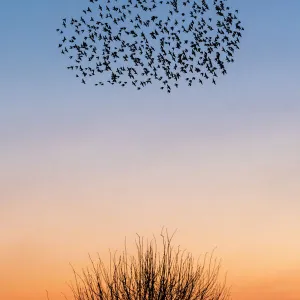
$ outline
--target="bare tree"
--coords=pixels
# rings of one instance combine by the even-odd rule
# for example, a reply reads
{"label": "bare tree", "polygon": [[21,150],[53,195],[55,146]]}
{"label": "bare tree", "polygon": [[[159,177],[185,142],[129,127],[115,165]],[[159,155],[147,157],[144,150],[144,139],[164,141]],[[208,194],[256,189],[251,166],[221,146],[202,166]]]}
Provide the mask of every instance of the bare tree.
{"label": "bare tree", "polygon": [[157,246],[155,237],[149,244],[147,240],[147,246],[144,250],[144,240],[138,235],[138,243],[136,240],[137,252],[137,259],[133,256],[128,258],[126,243],[125,238],[125,250],[121,256],[116,260],[116,251],[112,259],[110,252],[110,261],[109,272],[105,267],[103,262],[98,255],[99,260],[97,264],[92,260],[90,254],[91,267],[82,270],[82,275],[78,274],[73,268],[75,279],[75,284],[71,283],[70,286],[75,300],[224,300],[230,299],[230,290],[226,286],[226,276],[223,284],[218,283],[218,279],[220,267],[220,261],[213,260],[213,252],[210,256],[207,268],[207,253],[205,254],[203,264],[200,266],[198,258],[196,268],[193,259],[190,253],[185,255],[185,250],[181,251],[179,245],[176,252],[173,251],[174,247],[170,245],[174,234],[170,238],[167,232],[165,237],[162,230],[161,234],[163,245],[163,253],[161,257],[157,250]]}

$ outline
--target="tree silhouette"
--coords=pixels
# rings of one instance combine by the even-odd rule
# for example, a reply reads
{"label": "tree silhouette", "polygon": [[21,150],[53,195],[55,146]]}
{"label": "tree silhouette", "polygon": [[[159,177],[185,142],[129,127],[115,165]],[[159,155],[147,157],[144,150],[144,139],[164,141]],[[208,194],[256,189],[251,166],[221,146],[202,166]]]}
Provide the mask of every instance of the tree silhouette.
{"label": "tree silhouette", "polygon": [[91,267],[82,270],[82,275],[78,274],[73,268],[75,279],[75,284],[69,284],[75,300],[187,300],[222,300],[229,299],[229,290],[225,285],[226,281],[221,285],[218,281],[220,262],[216,265],[216,259],[213,261],[212,253],[209,259],[208,268],[205,269],[207,254],[205,254],[203,265],[197,264],[195,269],[194,259],[189,253],[184,256],[185,252],[179,249],[175,252],[171,243],[174,233],[170,238],[168,234],[164,235],[162,230],[161,234],[163,245],[163,253],[161,257],[157,251],[156,238],[154,247],[152,241],[148,244],[145,250],[143,241],[138,234],[137,251],[137,257],[132,256],[128,258],[125,239],[125,250],[117,261],[115,252],[113,259],[110,254],[110,265],[109,272],[105,267],[98,253],[99,261],[97,265],[90,257]]}
{"label": "tree silhouette", "polygon": [[[72,17],[68,23],[67,18],[63,18],[62,28],[56,29],[63,37],[58,47],[61,49],[61,53],[67,55],[74,63],[66,68],[76,71],[76,75],[84,85],[100,72],[102,79],[93,81],[94,85],[104,86],[105,80],[112,85],[117,84],[124,86],[130,81],[139,90],[152,82],[153,79],[161,82],[161,88],[171,92],[171,83],[178,87],[182,77],[190,87],[195,80],[203,85],[203,80],[211,78],[215,85],[218,73],[227,74],[225,64],[234,62],[234,51],[239,48],[241,33],[244,29],[237,17],[238,10],[232,11],[229,6],[225,5],[226,0],[212,0],[212,10],[205,0],[148,0],[150,4],[145,0],[89,0],[89,5],[78,19]],[[63,33],[69,24],[73,28],[73,32]]]}

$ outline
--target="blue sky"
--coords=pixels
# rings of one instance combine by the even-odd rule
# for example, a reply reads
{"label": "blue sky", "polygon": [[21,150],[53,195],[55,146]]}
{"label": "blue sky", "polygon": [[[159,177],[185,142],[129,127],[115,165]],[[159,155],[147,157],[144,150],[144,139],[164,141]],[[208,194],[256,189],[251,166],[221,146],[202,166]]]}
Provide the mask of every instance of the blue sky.
{"label": "blue sky", "polygon": [[[188,118],[192,116],[199,118],[204,111],[206,115],[220,109],[224,110],[223,117],[235,110],[248,116],[261,112],[278,113],[288,110],[294,112],[297,105],[297,72],[299,65],[296,58],[299,51],[299,43],[297,36],[299,29],[299,21],[297,15],[300,4],[296,0],[284,5],[279,1],[231,1],[231,6],[239,8],[240,16],[246,30],[243,37],[240,50],[236,55],[236,62],[228,67],[228,76],[220,79],[216,88],[208,82],[203,86],[183,87],[170,95],[161,92],[157,87],[151,87],[139,93],[132,88],[122,89],[118,87],[113,89],[108,85],[102,88],[78,84],[74,75],[66,69],[66,57],[61,56],[56,46],[59,40],[55,29],[60,26],[62,17],[71,16],[86,6],[84,1],[65,1],[4,1],[2,5],[1,22],[2,33],[1,66],[2,71],[1,90],[1,127],[11,130],[21,122],[25,122],[27,126],[37,121],[40,129],[53,117],[60,123],[66,118],[75,123],[86,122],[86,118],[96,118],[100,123],[109,113],[127,115],[133,114],[136,119],[145,109],[148,115],[154,114],[154,118],[159,118],[160,122],[164,122],[167,107],[172,106],[172,110],[178,113],[189,110]],[[121,92],[123,101],[118,98]],[[18,118],[19,122],[10,122]]]}
{"label": "blue sky", "polygon": [[[161,92],[158,87],[152,86],[138,93],[131,85],[126,90],[119,87],[112,89],[110,85],[100,88],[78,84],[74,74],[65,68],[67,61],[58,51],[57,46],[59,39],[55,29],[61,26],[61,18],[75,15],[86,6],[85,1],[31,1],[3,1],[1,12],[2,44],[0,63],[2,71],[1,90],[1,132],[6,138],[21,128],[27,132],[50,130],[56,126],[77,129],[78,124],[86,124],[92,120],[99,123],[106,122],[112,124],[127,117],[138,122],[145,117],[143,124],[162,122],[163,125],[167,118],[181,119],[181,121],[193,119],[197,122],[210,115],[211,126],[204,126],[208,131],[218,121],[212,116],[217,113],[231,122],[235,119],[243,118],[245,126],[249,118],[261,118],[263,113],[268,117],[273,114],[282,116],[287,113],[295,114],[299,106],[297,87],[298,81],[297,73],[299,65],[297,58],[300,46],[297,38],[300,22],[297,16],[300,4],[295,0],[283,5],[281,1],[229,1],[230,5],[240,10],[240,17],[245,28],[240,50],[236,54],[236,62],[228,66],[228,75],[220,78],[216,87],[207,81],[204,86],[196,85],[191,88],[182,85],[180,89],[174,91],[171,95]],[[197,131],[203,125],[194,127]]]}

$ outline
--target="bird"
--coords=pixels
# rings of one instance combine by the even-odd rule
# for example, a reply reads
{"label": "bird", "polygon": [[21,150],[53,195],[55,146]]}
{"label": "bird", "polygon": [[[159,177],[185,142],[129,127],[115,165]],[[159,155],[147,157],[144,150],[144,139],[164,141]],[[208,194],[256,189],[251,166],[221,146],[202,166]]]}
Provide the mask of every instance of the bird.
{"label": "bird", "polygon": [[[208,79],[212,76],[218,77],[217,73],[226,74],[225,64],[234,62],[234,55],[242,37],[241,33],[244,29],[237,17],[239,10],[230,11],[230,7],[225,7],[222,1],[215,0],[213,4],[215,11],[216,23],[212,22],[214,18],[210,13],[207,23],[204,16],[210,8],[205,1],[201,3],[184,0],[182,9],[177,7],[177,1],[138,0],[134,4],[132,0],[124,0],[121,5],[114,1],[108,0],[105,5],[97,4],[98,0],[89,0],[89,6],[82,10],[83,14],[77,19],[72,16],[71,21],[67,24],[67,18],[63,18],[62,26],[65,30],[68,26],[73,27],[74,33],[70,33],[71,39],[64,36],[58,47],[64,55],[68,53],[68,59],[73,60],[75,64],[70,66],[68,70],[77,70],[76,78],[80,78],[83,84],[87,83],[84,78],[109,74],[107,82],[111,84],[118,84],[124,87],[127,83],[126,77],[130,78],[132,84],[139,90],[153,83],[152,78],[162,85],[161,89],[171,93],[171,82],[177,88],[184,77],[189,87],[197,79],[199,83],[203,85],[203,79]],[[164,4],[167,12],[159,17],[154,11],[158,12],[163,9]],[[97,80],[94,86],[102,86],[105,82]],[[60,34],[64,34],[64,30],[57,27],[56,31]],[[63,48],[67,42],[71,44],[67,47]],[[212,77],[212,81],[216,86],[216,81]],[[146,11],[151,12],[148,17]],[[147,1],[153,4],[148,6]],[[86,62],[88,67],[83,67]],[[190,79],[189,74],[193,74]]]}

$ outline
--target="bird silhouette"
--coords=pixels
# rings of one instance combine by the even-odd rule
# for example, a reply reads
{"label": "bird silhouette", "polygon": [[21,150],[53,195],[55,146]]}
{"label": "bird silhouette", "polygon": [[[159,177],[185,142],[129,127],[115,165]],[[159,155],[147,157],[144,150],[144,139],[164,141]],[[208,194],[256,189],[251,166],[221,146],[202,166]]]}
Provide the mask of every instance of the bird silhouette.
{"label": "bird silhouette", "polygon": [[[188,0],[181,2],[174,0],[147,0],[125,0],[120,3],[116,0],[110,0],[101,5],[98,0],[89,0],[89,6],[83,10],[83,14],[78,20],[72,17],[69,23],[63,18],[62,29],[55,29],[60,35],[64,33],[63,38],[58,45],[63,55],[67,54],[69,59],[75,61],[68,69],[77,71],[76,75],[84,85],[96,75],[105,78],[107,83],[127,86],[128,80],[139,90],[152,83],[153,79],[162,84],[161,89],[171,93],[171,83],[178,89],[180,79],[185,77],[188,86],[192,85],[193,81],[197,81],[202,85],[204,79],[212,78],[212,83],[216,85],[217,73],[226,74],[225,64],[234,62],[234,51],[239,48],[241,33],[244,29],[237,17],[238,10],[231,11],[229,7],[224,5],[226,0],[214,0],[212,6],[215,12],[215,17],[210,13],[212,10],[205,1],[199,2]],[[166,11],[161,20],[153,11]],[[94,86],[103,86],[105,80],[96,80]],[[66,28],[73,27],[73,33],[67,38]],[[64,46],[69,43],[68,47]]]}

